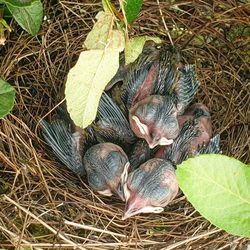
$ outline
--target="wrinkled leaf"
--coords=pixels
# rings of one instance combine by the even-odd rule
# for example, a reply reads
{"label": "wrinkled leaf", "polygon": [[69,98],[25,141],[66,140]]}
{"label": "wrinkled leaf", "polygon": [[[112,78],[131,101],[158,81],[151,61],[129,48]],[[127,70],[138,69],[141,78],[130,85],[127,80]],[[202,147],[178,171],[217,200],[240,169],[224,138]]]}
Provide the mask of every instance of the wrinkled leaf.
{"label": "wrinkled leaf", "polygon": [[176,171],[178,183],[187,198],[200,213],[202,215],[212,223],[217,226],[232,234],[250,237],[250,167],[233,158],[222,155],[201,155],[197,157],[189,159],[178,166]]}
{"label": "wrinkled leaf", "polygon": [[119,49],[107,49],[105,50],[93,50],[85,51],[81,53],[77,63],[70,71],[67,78],[65,93],[68,111],[73,121],[79,126],[83,128],[87,127],[95,118],[100,97],[106,85],[115,74],[117,72],[119,65]]}
{"label": "wrinkled leaf", "polygon": [[9,113],[12,109],[14,105],[15,95],[15,89],[7,82],[1,79],[0,80],[0,118],[2,118]]}
{"label": "wrinkled leaf", "polygon": [[103,49],[108,48],[119,49],[121,52],[124,48],[125,40],[123,32],[118,30],[113,30],[113,15],[110,13],[103,12],[99,12],[96,17],[97,21],[92,29],[87,36],[87,37],[84,43],[87,49]]}
{"label": "wrinkled leaf", "polygon": [[32,1],[33,0],[0,0],[0,3],[8,4],[14,6],[19,7],[23,7],[31,5]]}
{"label": "wrinkled leaf", "polygon": [[143,2],[143,0],[128,0],[124,1],[124,7],[126,18],[128,22],[129,23],[133,23],[136,18],[138,15],[142,6]]}
{"label": "wrinkled leaf", "polygon": [[126,64],[132,63],[132,62],[136,60],[136,59],[142,51],[144,45],[147,40],[152,40],[157,43],[161,43],[161,39],[157,37],[145,36],[139,36],[131,39],[126,43],[125,54],[125,58]]}
{"label": "wrinkled leaf", "polygon": [[40,0],[33,0],[29,6],[22,7],[11,5],[13,4],[7,4],[7,6],[13,16],[20,26],[25,30],[32,35],[36,35],[40,28],[42,22],[43,14],[43,8],[42,4]]}

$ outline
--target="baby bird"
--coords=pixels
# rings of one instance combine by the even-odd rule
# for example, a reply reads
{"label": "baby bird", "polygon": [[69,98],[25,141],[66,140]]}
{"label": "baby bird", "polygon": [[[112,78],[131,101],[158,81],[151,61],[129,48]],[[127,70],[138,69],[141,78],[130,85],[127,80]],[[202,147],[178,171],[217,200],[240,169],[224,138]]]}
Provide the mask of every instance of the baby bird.
{"label": "baby bird", "polygon": [[124,214],[122,218],[124,220],[130,217],[140,213],[158,213],[162,212],[167,204],[174,199],[178,192],[178,185],[175,174],[175,169],[173,165],[170,161],[159,159],[154,158],[149,160],[143,164],[137,169],[132,172],[129,176],[127,182],[124,186],[124,191],[126,202],[125,210]]}
{"label": "baby bird", "polygon": [[178,117],[179,127],[180,125],[181,130],[179,135],[171,146],[162,147],[156,152],[155,156],[164,159],[171,159],[174,164],[180,164],[184,160],[191,156],[195,156],[198,152],[200,148],[207,145],[211,139],[212,133],[211,117],[207,107],[200,103],[196,103],[189,107],[184,114]]}
{"label": "baby bird", "polygon": [[150,95],[158,94],[163,95],[168,95],[175,82],[176,78],[177,67],[180,65],[180,54],[176,49],[169,45],[157,44],[153,40],[149,40],[145,42],[143,49],[141,53],[136,60],[128,65],[125,65],[124,55],[121,59],[120,67],[117,73],[107,86],[106,89],[107,90],[111,89],[118,81],[124,81],[121,90],[121,98],[125,104],[128,110],[132,107],[138,102]]}
{"label": "baby bird", "polygon": [[[50,123],[42,120],[40,124],[43,135],[46,141],[52,148],[55,154],[61,162],[62,161],[72,172],[83,177],[86,175],[90,186],[99,193],[110,197],[113,194],[117,194],[123,201],[124,199],[123,187],[127,179],[129,164],[127,155],[124,152],[121,147],[112,143],[100,143],[93,146],[88,149],[88,143],[83,143],[83,131],[78,131],[74,132],[70,127],[66,120],[57,118]],[[84,141],[88,142],[88,140]]]}
{"label": "baby bird", "polygon": [[120,146],[110,143],[100,143],[95,145],[88,149],[84,156],[84,165],[86,170],[88,182],[91,187],[99,193],[106,196],[110,196],[114,194],[118,195],[124,202],[124,195],[123,188],[127,179],[129,166],[130,166],[127,156]]}
{"label": "baby bird", "polygon": [[145,139],[148,143],[150,148],[153,148],[158,145],[170,145],[178,135],[180,131],[178,122],[177,117],[183,114],[184,110],[186,109],[193,99],[197,91],[199,85],[199,81],[197,81],[193,70],[191,66],[186,66],[180,70],[180,77],[178,82],[174,93],[165,96],[157,95],[153,95],[149,96],[142,100],[136,103],[129,111],[129,118],[131,127],[137,137]]}
{"label": "baby bird", "polygon": [[129,112],[129,119],[132,129],[137,136],[146,140],[148,144],[151,149],[158,145],[168,145],[172,143],[174,139],[178,136],[179,132],[179,126],[177,118],[177,109],[170,96],[152,95],[139,102],[132,107]]}
{"label": "baby bird", "polygon": [[159,94],[162,95],[167,95],[171,89],[175,81],[175,74],[177,67],[179,56],[178,52],[171,46],[162,46],[160,47],[152,41],[147,41],[144,46],[143,52],[139,56],[136,61],[131,64],[126,73],[124,79],[124,84],[122,87],[122,99],[126,105],[128,109],[132,108],[135,104],[147,97],[151,95]]}
{"label": "baby bird", "polygon": [[200,147],[207,144],[211,138],[212,134],[212,130],[211,117],[208,109],[204,104],[200,103],[196,103],[192,105],[185,111],[185,113],[184,114],[178,117],[179,126],[182,127],[185,122],[189,121],[193,121],[197,123],[197,125],[196,126],[200,134],[192,140],[191,145],[191,153],[194,154],[197,150]]}

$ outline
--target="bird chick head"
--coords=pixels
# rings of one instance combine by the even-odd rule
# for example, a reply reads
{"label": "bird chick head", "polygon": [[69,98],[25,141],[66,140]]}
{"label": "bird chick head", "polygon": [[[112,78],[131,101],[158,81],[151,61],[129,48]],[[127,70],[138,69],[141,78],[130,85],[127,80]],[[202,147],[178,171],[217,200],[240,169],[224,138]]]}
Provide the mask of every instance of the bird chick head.
{"label": "bird chick head", "polygon": [[120,146],[110,143],[100,143],[91,147],[86,153],[84,157],[84,163],[87,174],[88,181],[90,186],[99,193],[106,196],[110,196],[114,194],[118,195],[123,201],[125,200],[123,188],[128,176],[128,170],[130,165],[127,156]]}
{"label": "bird chick head", "polygon": [[135,104],[130,110],[129,118],[131,127],[134,132],[138,137],[146,140],[150,148],[153,148],[158,145],[168,145],[172,144],[174,139],[178,136],[179,132],[179,128],[177,116],[177,110],[171,97],[169,96],[152,95]]}
{"label": "bird chick head", "polygon": [[124,220],[130,217],[140,213],[158,213],[162,212],[167,204],[174,199],[178,192],[178,184],[176,179],[175,170],[171,162],[164,160],[155,158],[149,160],[143,164],[129,175],[127,182],[124,186],[124,191],[126,203],[125,210],[124,214],[122,218]]}

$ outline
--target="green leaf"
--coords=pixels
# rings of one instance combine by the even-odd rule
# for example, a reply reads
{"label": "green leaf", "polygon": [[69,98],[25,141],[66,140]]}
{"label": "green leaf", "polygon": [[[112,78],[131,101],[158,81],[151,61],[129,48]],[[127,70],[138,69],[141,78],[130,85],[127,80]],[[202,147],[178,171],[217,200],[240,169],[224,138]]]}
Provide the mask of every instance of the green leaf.
{"label": "green leaf", "polygon": [[113,15],[110,13],[103,12],[99,12],[96,17],[97,21],[94,26],[92,30],[88,34],[84,43],[87,49],[104,49],[108,48],[119,49],[120,52],[124,49],[125,40],[123,32],[118,30],[113,30]]}
{"label": "green leaf", "polygon": [[142,51],[144,45],[147,40],[152,40],[157,43],[161,43],[161,39],[157,37],[145,36],[139,36],[131,39],[126,43],[125,52],[125,58],[126,64],[132,63],[132,62],[136,60],[136,59]]}
{"label": "green leaf", "polygon": [[212,223],[217,226],[232,234],[250,237],[250,166],[246,165],[235,159],[222,155],[212,155],[201,155],[197,157],[189,159],[178,166],[176,171],[178,183],[183,192],[194,207],[202,215]]}
{"label": "green leaf", "polygon": [[95,119],[100,97],[106,85],[115,74],[117,72],[119,65],[119,49],[107,49],[103,50],[93,50],[85,51],[81,53],[77,63],[69,72],[66,84],[65,93],[66,100],[67,104],[67,108],[73,121],[79,126],[83,128],[87,127]]}
{"label": "green leaf", "polygon": [[36,35],[40,28],[42,22],[43,16],[43,8],[42,4],[40,0],[33,0],[29,6],[21,7],[6,3],[9,10],[15,19],[22,28],[32,35]]}
{"label": "green leaf", "polygon": [[34,0],[0,0],[0,3],[8,4],[16,7],[21,7],[30,6],[31,4]]}
{"label": "green leaf", "polygon": [[7,82],[1,79],[0,80],[0,118],[2,118],[9,113],[12,109],[14,105],[15,95],[15,89]]}
{"label": "green leaf", "polygon": [[143,2],[143,0],[128,0],[124,1],[124,7],[126,18],[128,22],[129,23],[133,23],[136,18],[138,15],[142,6]]}

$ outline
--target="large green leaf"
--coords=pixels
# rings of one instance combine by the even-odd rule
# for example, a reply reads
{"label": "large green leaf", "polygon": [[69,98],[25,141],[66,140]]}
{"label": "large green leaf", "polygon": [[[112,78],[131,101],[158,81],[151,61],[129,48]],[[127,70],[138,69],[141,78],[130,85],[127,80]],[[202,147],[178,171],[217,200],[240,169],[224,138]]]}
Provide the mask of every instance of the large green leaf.
{"label": "large green leaf", "polygon": [[36,35],[40,28],[42,22],[43,16],[43,7],[41,1],[42,0],[33,0],[29,6],[19,7],[21,6],[15,6],[11,4],[6,3],[7,6],[9,10],[15,19],[22,28],[32,35]]}
{"label": "large green leaf", "polygon": [[2,118],[9,113],[12,109],[14,105],[15,95],[15,89],[7,82],[1,79],[0,80],[0,118]]}
{"label": "large green leaf", "polygon": [[130,39],[126,42],[125,53],[125,58],[126,64],[132,63],[139,55],[142,51],[144,45],[147,40],[152,40],[157,43],[161,43],[161,39],[157,37],[145,36],[137,36],[139,37],[134,37]]}
{"label": "large green leaf", "polygon": [[143,2],[143,0],[127,0],[125,1],[124,2],[124,7],[126,18],[128,22],[129,23],[135,22],[134,21],[138,15],[142,6]]}
{"label": "large green leaf", "polygon": [[91,50],[82,52],[79,58],[77,63],[70,71],[67,78],[65,93],[67,104],[67,108],[73,121],[79,126],[84,128],[91,124],[95,118],[100,97],[106,85],[115,74],[117,72],[119,65],[119,49],[107,49],[105,50]]}
{"label": "large green leaf", "polygon": [[178,166],[176,172],[179,185],[187,198],[200,213],[213,224],[223,229],[232,234],[250,237],[250,166],[246,165],[235,159],[222,155],[201,155],[197,157],[189,159]]}

